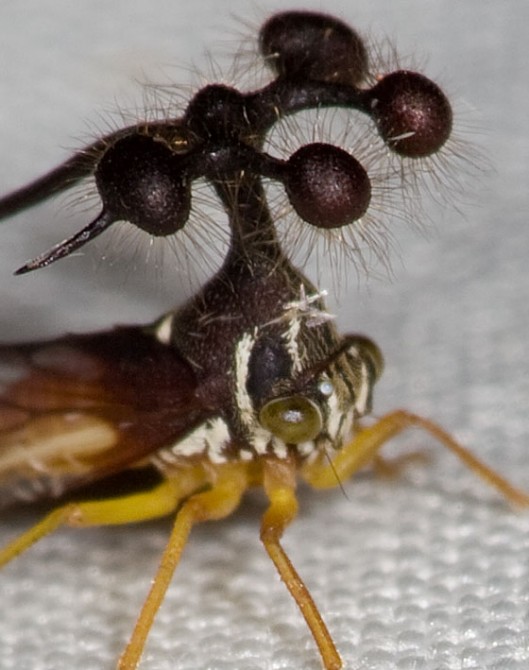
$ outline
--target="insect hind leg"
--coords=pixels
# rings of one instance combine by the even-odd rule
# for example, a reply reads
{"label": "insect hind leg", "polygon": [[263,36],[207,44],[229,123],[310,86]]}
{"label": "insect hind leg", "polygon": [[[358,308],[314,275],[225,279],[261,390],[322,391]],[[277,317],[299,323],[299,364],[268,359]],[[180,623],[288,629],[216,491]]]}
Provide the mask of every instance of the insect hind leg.
{"label": "insect hind leg", "polygon": [[329,488],[334,487],[374,460],[380,450],[388,441],[408,428],[416,427],[424,430],[439,441],[442,445],[453,453],[468,467],[487,483],[498,490],[503,497],[515,506],[529,507],[529,494],[517,488],[491,468],[477,458],[467,449],[461,445],[447,432],[433,421],[404,410],[396,410],[383,416],[373,425],[359,430],[350,441],[330,462],[322,458],[304,467],[302,474],[305,480],[316,488]]}

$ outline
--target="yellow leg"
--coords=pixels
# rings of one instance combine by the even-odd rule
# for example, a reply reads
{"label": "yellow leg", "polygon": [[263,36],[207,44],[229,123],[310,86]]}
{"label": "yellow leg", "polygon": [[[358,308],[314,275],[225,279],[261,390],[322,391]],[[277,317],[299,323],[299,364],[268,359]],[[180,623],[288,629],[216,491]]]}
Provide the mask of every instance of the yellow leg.
{"label": "yellow leg", "polygon": [[529,506],[529,495],[513,486],[505,479],[478,459],[468,450],[455,441],[446,431],[432,421],[403,410],[397,410],[384,416],[373,425],[360,430],[348,444],[329,462],[323,458],[302,468],[302,476],[308,483],[317,488],[328,488],[337,486],[339,482],[351,476],[361,468],[372,461],[381,447],[392,438],[408,428],[415,427],[421,428],[430,434],[465,463],[471,469],[486,482],[497,489],[508,501],[517,506]]}
{"label": "yellow leg", "polygon": [[377,453],[373,459],[373,466],[376,475],[387,479],[394,479],[401,475],[403,471],[412,463],[418,463],[425,464],[431,462],[429,456],[425,451],[416,450],[411,452],[400,455],[389,460]]}
{"label": "yellow leg", "polygon": [[173,482],[168,480],[163,482],[150,491],[107,500],[70,503],[55,509],[34,526],[10,543],[0,551],[0,567],[19,555],[40,539],[63,525],[78,527],[96,525],[118,525],[148,520],[164,516],[175,510],[181,497],[181,488]]}
{"label": "yellow leg", "polygon": [[240,465],[219,466],[217,479],[213,487],[208,491],[194,495],[187,499],[178,512],[171,535],[165,549],[149,593],[145,601],[130,640],[118,663],[118,670],[135,670],[142,654],[146,639],[156,614],[161,604],[194,524],[203,521],[219,519],[229,515],[238,505],[242,495],[248,486],[248,478],[245,467]]}
{"label": "yellow leg", "polygon": [[281,545],[280,540],[285,529],[297,514],[298,505],[295,493],[295,481],[296,467],[294,463],[284,460],[268,459],[264,469],[264,487],[270,502],[269,506],[263,517],[261,527],[261,539],[271,559],[274,563],[280,575],[301,611],[319,649],[326,670],[339,670],[342,666],[342,662],[328,630],[307,588],[301,579]]}

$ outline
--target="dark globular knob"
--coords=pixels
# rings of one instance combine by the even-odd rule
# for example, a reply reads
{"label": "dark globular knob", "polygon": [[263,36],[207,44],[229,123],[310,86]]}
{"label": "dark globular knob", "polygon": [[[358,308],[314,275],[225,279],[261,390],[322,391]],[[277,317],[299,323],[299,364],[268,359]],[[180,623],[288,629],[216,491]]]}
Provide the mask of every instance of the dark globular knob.
{"label": "dark globular knob", "polygon": [[165,144],[152,138],[138,134],[132,134],[116,141],[113,145],[108,148],[98,163],[95,173],[96,184],[106,212],[113,216],[114,220],[126,220],[155,236],[167,236],[182,228],[188,220],[191,202],[191,187],[181,157],[177,155]]}
{"label": "dark globular knob", "polygon": [[431,155],[440,149],[449,137],[452,127],[452,110],[449,102],[442,90],[431,80],[418,73],[402,70],[386,75],[368,92],[371,114],[377,125],[380,135],[393,151],[403,156],[418,158]]}
{"label": "dark globular knob", "polygon": [[327,229],[337,228],[351,223],[361,218],[368,209],[371,196],[371,186],[369,178],[364,168],[353,156],[341,149],[329,144],[314,143],[304,146],[294,153],[287,162],[283,179],[290,202],[300,217],[305,221],[316,227]]}
{"label": "dark globular knob", "polygon": [[219,142],[236,140],[242,137],[249,124],[246,113],[244,96],[238,90],[223,85],[213,84],[202,88],[189,103],[184,119],[185,126],[194,136],[196,140],[206,142]]}
{"label": "dark globular knob", "polygon": [[262,27],[259,37],[260,52],[277,75],[285,77],[357,85],[365,79],[368,69],[368,58],[366,49],[360,36],[348,26],[335,18],[324,14],[300,11],[291,11],[273,15]]}

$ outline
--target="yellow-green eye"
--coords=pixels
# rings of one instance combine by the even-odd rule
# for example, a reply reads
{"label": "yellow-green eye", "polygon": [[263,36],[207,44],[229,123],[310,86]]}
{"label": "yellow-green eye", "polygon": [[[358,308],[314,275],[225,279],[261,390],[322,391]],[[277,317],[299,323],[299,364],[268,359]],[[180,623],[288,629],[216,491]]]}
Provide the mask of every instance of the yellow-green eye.
{"label": "yellow-green eye", "polygon": [[314,402],[303,396],[296,395],[273,399],[265,404],[259,414],[259,420],[262,426],[286,443],[296,444],[312,440],[322,431],[322,418],[320,410]]}

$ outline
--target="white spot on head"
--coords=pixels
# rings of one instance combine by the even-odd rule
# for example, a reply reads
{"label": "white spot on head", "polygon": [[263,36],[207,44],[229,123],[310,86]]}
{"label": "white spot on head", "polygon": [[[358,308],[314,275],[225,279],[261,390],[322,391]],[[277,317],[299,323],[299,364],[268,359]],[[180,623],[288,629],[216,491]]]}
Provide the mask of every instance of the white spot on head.
{"label": "white spot on head", "polygon": [[175,456],[190,456],[204,453],[207,449],[209,457],[213,456],[212,452],[220,453],[229,441],[230,437],[226,423],[221,418],[216,418],[205,422],[198,427],[183,439],[174,444],[170,449]]}
{"label": "white spot on head", "polygon": [[165,345],[170,344],[174,317],[172,312],[164,317],[156,324],[154,332],[155,338],[161,343]]}
{"label": "white spot on head", "polygon": [[370,391],[370,384],[368,370],[366,364],[362,361],[360,366],[361,374],[361,380],[360,385],[355,402],[355,408],[360,416],[364,415],[367,409],[367,405]]}
{"label": "white spot on head", "polygon": [[307,456],[316,450],[314,441],[310,441],[297,444],[296,447],[297,452],[302,456]]}
{"label": "white spot on head", "polygon": [[283,441],[278,439],[275,436],[272,440],[272,448],[274,456],[278,458],[287,458],[288,452],[286,445]]}
{"label": "white spot on head", "polygon": [[255,337],[249,333],[245,333],[237,343],[235,355],[235,399],[242,423],[248,427],[254,426],[255,420],[253,404],[247,389],[247,383],[249,372],[249,364],[250,358],[255,342]]}
{"label": "white spot on head", "polygon": [[328,407],[328,412],[326,426],[327,431],[333,440],[337,437],[343,414],[342,408],[341,408],[337,394],[333,391],[328,397],[327,403]]}
{"label": "white spot on head", "polygon": [[286,345],[287,351],[292,361],[292,372],[300,372],[302,369],[302,363],[298,343],[298,337],[300,329],[300,319],[296,316],[292,316],[288,323],[289,323],[287,330],[283,335],[286,341]]}
{"label": "white spot on head", "polygon": [[344,443],[349,442],[352,438],[355,426],[355,413],[352,407],[344,416],[342,423],[340,436],[339,436],[341,444],[340,447]]}
{"label": "white spot on head", "polygon": [[331,396],[334,391],[334,386],[332,383],[329,379],[323,379],[319,382],[318,387],[318,389],[322,395],[327,396],[327,397]]}

